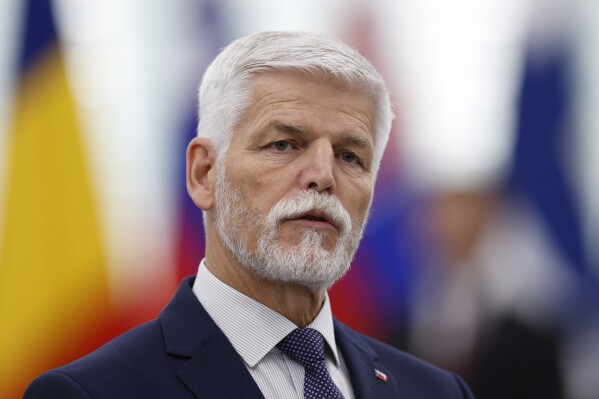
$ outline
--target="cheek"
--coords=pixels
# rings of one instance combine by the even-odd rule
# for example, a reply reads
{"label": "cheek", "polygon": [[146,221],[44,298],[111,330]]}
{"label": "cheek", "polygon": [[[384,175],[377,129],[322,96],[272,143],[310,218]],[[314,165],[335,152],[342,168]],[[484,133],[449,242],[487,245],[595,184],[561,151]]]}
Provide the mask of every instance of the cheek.
{"label": "cheek", "polygon": [[249,174],[242,179],[243,183],[241,184],[242,190],[248,199],[255,205],[259,205],[258,208],[263,206],[259,206],[264,203],[268,194],[269,188],[271,186],[267,180],[261,174],[258,173],[254,174]]}
{"label": "cheek", "polygon": [[276,180],[271,179],[263,174],[253,171],[250,173],[240,175],[240,182],[239,187],[246,200],[247,206],[251,208],[251,212],[258,218],[262,219],[266,218],[271,209],[282,197],[278,196],[280,184],[277,184]]}
{"label": "cheek", "polygon": [[354,216],[356,220],[363,223],[368,213],[369,208],[372,197],[372,192],[369,188],[365,187],[361,187],[355,189],[351,198],[350,199],[353,206],[353,210]]}
{"label": "cheek", "polygon": [[243,190],[248,193],[248,197],[256,199],[254,203],[268,211],[280,200],[291,195],[294,190],[294,176],[283,168],[276,169],[265,167],[260,168],[255,168],[244,175],[244,181],[248,183],[244,185]]}

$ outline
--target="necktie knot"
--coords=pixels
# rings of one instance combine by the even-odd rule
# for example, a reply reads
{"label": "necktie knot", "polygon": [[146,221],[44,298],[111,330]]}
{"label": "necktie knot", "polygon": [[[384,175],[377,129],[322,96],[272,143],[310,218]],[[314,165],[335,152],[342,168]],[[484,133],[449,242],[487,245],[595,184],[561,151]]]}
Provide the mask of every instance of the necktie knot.
{"label": "necktie knot", "polygon": [[277,345],[281,351],[300,363],[305,367],[309,367],[324,362],[324,340],[322,335],[318,331],[311,328],[297,328],[289,334]]}

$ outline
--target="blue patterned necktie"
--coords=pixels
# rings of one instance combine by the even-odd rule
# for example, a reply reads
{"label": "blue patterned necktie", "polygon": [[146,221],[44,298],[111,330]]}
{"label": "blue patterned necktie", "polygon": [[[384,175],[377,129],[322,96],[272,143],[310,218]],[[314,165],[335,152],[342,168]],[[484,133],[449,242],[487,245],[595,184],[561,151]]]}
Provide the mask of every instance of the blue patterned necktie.
{"label": "blue patterned necktie", "polygon": [[316,330],[309,328],[299,328],[294,330],[288,335],[277,345],[281,351],[303,365],[305,370],[304,389],[304,399],[319,399],[323,398],[344,399],[342,394],[331,378],[325,366],[324,351],[324,340],[322,335]]}

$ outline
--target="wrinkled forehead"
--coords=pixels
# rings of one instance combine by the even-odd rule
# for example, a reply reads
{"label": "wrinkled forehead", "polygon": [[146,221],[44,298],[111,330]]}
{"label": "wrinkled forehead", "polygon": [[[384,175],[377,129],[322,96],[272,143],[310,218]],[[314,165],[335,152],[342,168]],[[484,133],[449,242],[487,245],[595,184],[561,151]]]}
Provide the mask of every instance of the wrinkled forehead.
{"label": "wrinkled forehead", "polygon": [[371,121],[371,125],[374,130],[375,120],[375,96],[372,89],[363,84],[353,83],[322,71],[311,73],[303,71],[287,70],[281,71],[277,70],[255,74],[249,82],[246,92],[246,102],[242,115],[247,115],[248,111],[259,104],[264,98],[274,94],[279,95],[283,94],[289,99],[299,99],[303,96],[309,97],[316,91],[318,95],[312,98],[318,98],[322,92],[322,96],[333,93],[335,97],[340,100],[335,104],[340,108],[349,103],[355,106],[359,103],[359,107],[366,113]]}
{"label": "wrinkled forehead", "polygon": [[329,85],[334,87],[341,91],[349,93],[358,93],[375,101],[375,87],[363,79],[349,79],[348,77],[332,73],[324,69],[308,70],[298,70],[290,68],[284,69],[274,69],[270,68],[254,72],[248,75],[247,87],[251,93],[257,83],[266,78],[274,76],[293,79],[303,79],[311,84],[318,85]]}
{"label": "wrinkled forehead", "polygon": [[365,135],[367,140],[374,144],[375,106],[373,97],[362,88],[357,88],[335,78],[321,74],[313,75],[291,71],[287,73],[274,72],[260,75],[253,80],[246,107],[238,122],[235,130],[246,131],[242,125],[247,125],[248,121],[259,119],[264,122],[271,118],[290,126],[294,126],[294,121],[298,121],[297,130],[302,131],[302,123],[306,123],[305,128],[320,129],[333,131],[346,129],[350,132],[354,131]]}

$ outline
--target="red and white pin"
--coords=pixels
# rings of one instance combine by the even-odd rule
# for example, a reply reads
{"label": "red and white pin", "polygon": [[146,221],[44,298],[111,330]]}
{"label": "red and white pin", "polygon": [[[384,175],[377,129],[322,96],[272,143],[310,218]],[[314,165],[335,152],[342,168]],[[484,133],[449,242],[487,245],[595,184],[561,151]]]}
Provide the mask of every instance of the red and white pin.
{"label": "red and white pin", "polygon": [[384,373],[376,369],[374,369],[375,375],[375,377],[384,382],[388,382],[388,376]]}

